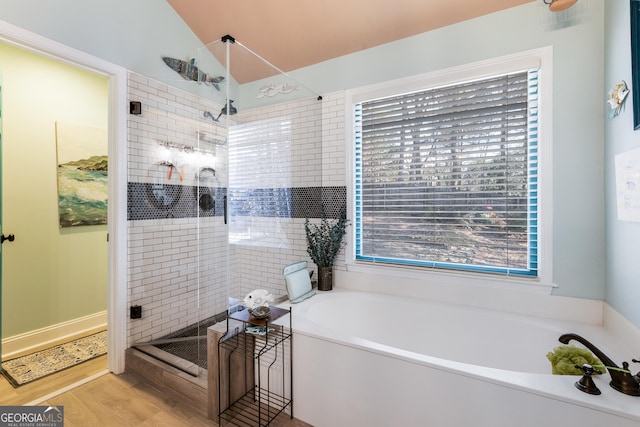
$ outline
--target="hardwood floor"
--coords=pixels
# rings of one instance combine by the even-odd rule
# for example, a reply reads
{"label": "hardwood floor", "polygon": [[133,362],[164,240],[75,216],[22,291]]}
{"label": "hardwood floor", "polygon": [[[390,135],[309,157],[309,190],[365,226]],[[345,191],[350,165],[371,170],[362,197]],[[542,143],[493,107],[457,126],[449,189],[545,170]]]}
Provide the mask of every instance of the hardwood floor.
{"label": "hardwood floor", "polygon": [[[64,406],[64,427],[96,427],[100,426],[137,427],[151,426],[186,427],[218,426],[217,423],[175,401],[166,394],[133,375],[125,373],[120,375],[108,373],[106,355],[14,389],[4,377],[0,375],[0,406],[17,405],[41,405]],[[282,414],[272,425],[279,427],[312,427],[305,423]],[[81,380],[86,382],[74,388],[70,387]]]}
{"label": "hardwood floor", "polygon": [[87,383],[48,400],[41,404],[55,406],[64,406],[64,427],[131,426],[174,426],[178,427],[187,426],[199,427],[204,426],[218,426],[215,422],[208,420],[203,416],[180,405],[175,401],[169,398],[165,394],[132,375],[126,373],[121,375],[107,374]]}
{"label": "hardwood floor", "polygon": [[[120,375],[107,374],[69,391],[45,401],[42,405],[64,406],[64,427],[110,426],[127,427],[140,426],[193,427],[218,426],[217,423],[169,398],[166,394],[133,375],[125,373]],[[283,414],[271,424],[275,427],[313,427]]]}
{"label": "hardwood floor", "polygon": [[107,356],[104,355],[78,365],[29,383],[14,389],[4,376],[0,375],[0,406],[15,405],[25,405],[38,400],[43,397],[69,386],[80,381],[86,380],[102,372],[107,372]]}
{"label": "hardwood floor", "polygon": [[[217,426],[217,424],[185,408],[181,408],[178,404],[136,377],[128,374],[117,375],[106,373],[107,362],[106,355],[14,389],[6,379],[0,375],[0,406],[19,405],[41,405],[64,406],[65,418],[65,427],[110,426],[150,426],[154,425],[171,426]],[[96,376],[98,377],[79,386],[44,400],[41,398],[51,395],[80,381],[86,380]]]}

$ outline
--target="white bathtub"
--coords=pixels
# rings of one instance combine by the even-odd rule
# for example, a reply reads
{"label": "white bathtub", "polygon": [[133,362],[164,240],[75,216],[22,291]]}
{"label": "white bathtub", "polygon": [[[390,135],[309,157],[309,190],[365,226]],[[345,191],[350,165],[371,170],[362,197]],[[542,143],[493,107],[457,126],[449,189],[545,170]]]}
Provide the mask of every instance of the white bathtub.
{"label": "white bathtub", "polygon": [[631,353],[600,326],[574,322],[555,321],[458,306],[425,302],[373,293],[334,290],[320,293],[306,301],[292,306],[294,335],[294,416],[317,427],[356,426],[536,426],[640,426],[640,398],[622,394],[610,388],[608,373],[594,379],[602,392],[600,396],[586,394],[573,387],[579,377],[553,375],[545,354],[560,344],[557,338],[563,333],[574,332],[592,342],[618,363],[639,356]]}

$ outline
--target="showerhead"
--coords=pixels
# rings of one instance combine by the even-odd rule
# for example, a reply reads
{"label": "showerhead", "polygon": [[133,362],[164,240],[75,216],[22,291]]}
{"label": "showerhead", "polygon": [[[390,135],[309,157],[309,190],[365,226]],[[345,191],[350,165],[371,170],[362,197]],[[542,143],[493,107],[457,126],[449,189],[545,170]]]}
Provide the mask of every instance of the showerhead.
{"label": "showerhead", "polygon": [[[234,100],[228,100],[228,104],[226,104],[225,105],[221,110],[217,118],[216,117],[216,122],[223,114],[226,115],[233,115],[237,114],[237,108],[233,106],[233,104]],[[227,105],[229,106],[229,113],[227,110]]]}
{"label": "showerhead", "polygon": [[221,113],[227,115],[235,115],[237,112],[237,108],[233,106],[233,104],[234,100],[229,100],[228,105],[230,110],[228,113],[227,109],[227,105],[226,105],[222,108]]}

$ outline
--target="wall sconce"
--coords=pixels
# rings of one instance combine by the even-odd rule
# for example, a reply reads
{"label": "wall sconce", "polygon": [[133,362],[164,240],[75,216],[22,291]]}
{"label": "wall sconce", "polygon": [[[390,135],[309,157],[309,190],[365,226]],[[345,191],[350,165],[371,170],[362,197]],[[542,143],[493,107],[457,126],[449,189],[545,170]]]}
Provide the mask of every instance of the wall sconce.
{"label": "wall sconce", "polygon": [[543,2],[547,5],[549,5],[549,9],[554,12],[562,11],[563,10],[567,9],[572,6],[578,1],[576,0],[543,0]]}

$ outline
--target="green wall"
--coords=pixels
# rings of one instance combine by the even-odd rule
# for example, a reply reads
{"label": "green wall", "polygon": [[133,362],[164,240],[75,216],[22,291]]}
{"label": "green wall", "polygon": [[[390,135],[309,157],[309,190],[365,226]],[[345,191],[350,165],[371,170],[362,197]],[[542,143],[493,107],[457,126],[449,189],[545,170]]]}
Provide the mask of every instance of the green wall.
{"label": "green wall", "polygon": [[58,228],[55,121],[107,129],[107,78],[0,42],[0,72],[3,77],[3,145],[2,149],[3,197],[3,233],[15,233],[16,241],[2,245],[2,337],[6,338],[107,310],[107,226]]}

